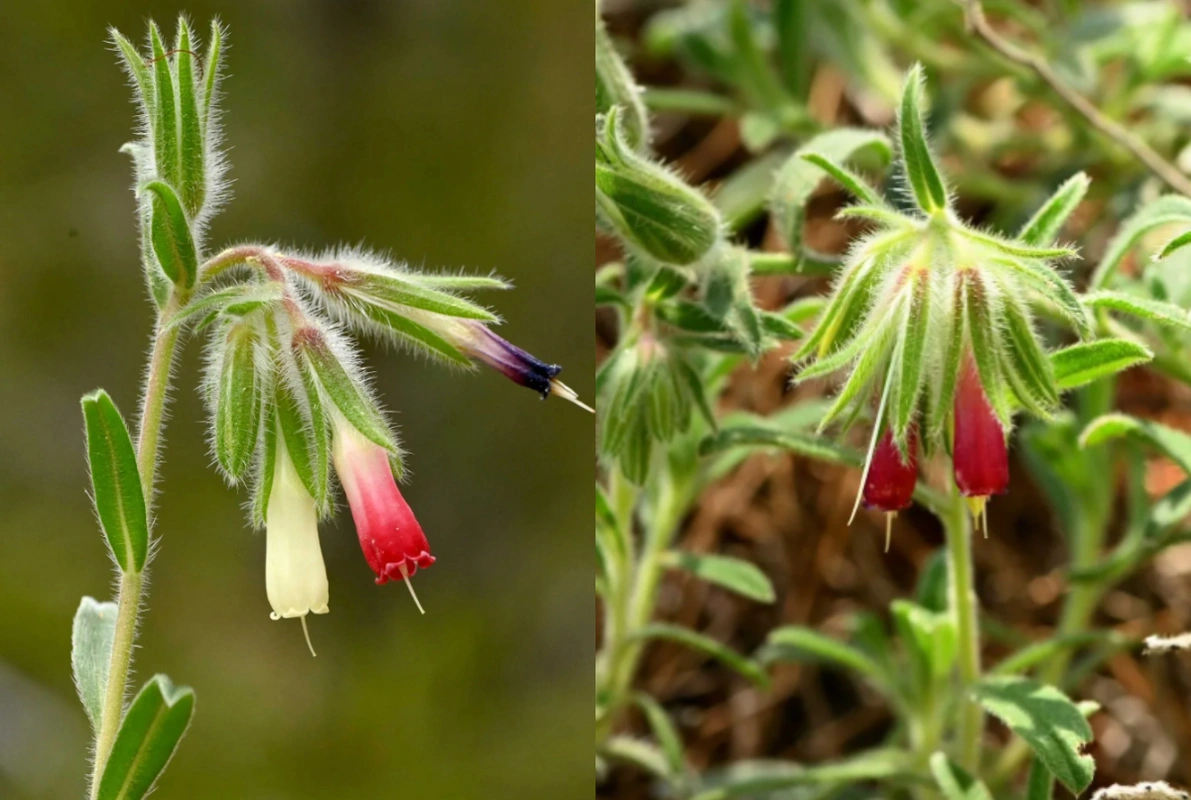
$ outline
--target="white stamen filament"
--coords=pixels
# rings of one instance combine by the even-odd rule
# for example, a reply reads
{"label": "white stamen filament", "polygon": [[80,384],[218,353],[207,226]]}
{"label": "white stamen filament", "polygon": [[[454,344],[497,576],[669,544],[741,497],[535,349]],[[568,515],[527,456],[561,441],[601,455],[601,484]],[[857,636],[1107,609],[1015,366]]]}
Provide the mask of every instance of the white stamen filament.
{"label": "white stamen filament", "polygon": [[595,414],[594,410],[579,400],[576,392],[564,383],[555,378],[550,381],[551,393],[558,396],[563,399],[568,401],[589,412]]}
{"label": "white stamen filament", "polygon": [[312,645],[308,629],[306,617],[308,615],[302,615],[300,618],[304,636],[312,657],[318,657]]}
{"label": "white stamen filament", "polygon": [[406,564],[402,563],[399,568],[403,578],[403,581],[406,585],[419,611],[424,615],[425,612],[412,585]]}

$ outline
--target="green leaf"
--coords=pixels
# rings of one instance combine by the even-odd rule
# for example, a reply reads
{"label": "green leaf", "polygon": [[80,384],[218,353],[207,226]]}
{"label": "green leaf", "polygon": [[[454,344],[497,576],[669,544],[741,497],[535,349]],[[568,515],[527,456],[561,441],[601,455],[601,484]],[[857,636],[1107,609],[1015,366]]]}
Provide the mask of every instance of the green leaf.
{"label": "green leaf", "polygon": [[1080,447],[1095,446],[1114,439],[1129,436],[1141,441],[1157,449],[1179,465],[1184,472],[1191,476],[1191,435],[1155,422],[1140,419],[1119,413],[1113,413],[1098,417],[1084,429],[1080,437]]}
{"label": "green leaf", "polygon": [[1047,246],[1055,240],[1063,225],[1084,198],[1090,183],[1090,178],[1082,171],[1067,179],[1023,226],[1018,235],[1017,239],[1028,245],[1038,247]]}
{"label": "green leaf", "polygon": [[929,145],[924,126],[922,97],[924,78],[922,64],[915,64],[908,73],[903,86],[898,123],[902,159],[906,177],[918,206],[928,215],[947,207],[948,201],[946,186]]}
{"label": "green leaf", "polygon": [[641,640],[650,638],[670,640],[687,646],[719,661],[756,685],[763,688],[769,686],[769,678],[758,664],[725,645],[706,636],[681,626],[667,623],[654,623],[639,629],[633,637]]}
{"label": "green leaf", "polygon": [[707,437],[701,442],[699,452],[704,456],[738,447],[763,448],[777,448],[791,451],[816,460],[856,467],[863,463],[860,453],[837,443],[834,439],[795,431],[784,431],[753,424],[745,424],[740,426],[724,427],[718,432]]}
{"label": "green leaf", "polygon": [[157,175],[171,186],[179,186],[179,145],[177,128],[178,112],[175,96],[174,79],[157,24],[150,22],[150,33],[153,63],[155,108],[151,123],[157,171]]}
{"label": "green leaf", "polygon": [[1074,326],[1081,339],[1091,338],[1092,333],[1092,324],[1085,307],[1080,301],[1068,282],[1047,265],[1038,261],[1026,259],[1009,259],[997,257],[990,259],[990,263],[1009,270],[1026,282],[1046,304],[1053,307]]}
{"label": "green leaf", "polygon": [[1027,678],[1001,676],[985,678],[974,688],[974,695],[988,712],[1000,719],[1032,748],[1036,756],[1059,781],[1077,796],[1091,783],[1095,769],[1094,760],[1081,751],[1092,740],[1092,731],[1080,709],[1058,689]]}
{"label": "green leaf", "polygon": [[951,762],[943,752],[935,752],[930,759],[930,768],[938,786],[946,800],[992,800],[992,795],[982,781],[974,777],[961,767]]}
{"label": "green leaf", "polygon": [[233,482],[241,480],[248,472],[257,448],[259,427],[265,395],[264,386],[268,377],[257,373],[258,352],[265,346],[260,332],[250,321],[229,326],[223,348],[216,389],[214,424],[214,449],[219,466]]}
{"label": "green leaf", "polygon": [[863,152],[874,152],[883,164],[891,157],[891,147],[887,138],[881,132],[854,128],[841,128],[817,135],[791,156],[775,175],[768,203],[777,230],[787,250],[797,252],[801,247],[806,204],[825,176],[831,172],[844,185],[868,203],[881,204],[880,199],[870,190],[866,190],[863,182],[835,164],[846,161]]}
{"label": "green leaf", "polygon": [[195,700],[194,692],[188,687],[175,687],[166,676],[159,674],[150,679],[136,696],[126,712],[100,780],[96,800],[139,800],[149,793],[172,757],[192,718]]}
{"label": "green leaf", "polygon": [[150,222],[152,248],[167,277],[177,285],[184,287],[193,286],[198,270],[197,254],[187,218],[177,195],[168,184],[154,180],[143,185],[141,190],[153,193],[152,213]]}
{"label": "green leaf", "polygon": [[[898,213],[884,203],[883,198],[857,174],[821,153],[799,151],[801,158],[820,169],[866,206],[881,215]],[[886,138],[885,157],[887,161],[891,152]],[[905,218],[897,217],[904,224]],[[842,132],[846,128],[831,133]]]}
{"label": "green leaf", "polygon": [[1152,360],[1153,354],[1148,348],[1139,343],[1123,339],[1106,338],[1090,342],[1080,343],[1052,353],[1050,357],[1057,387],[1062,391],[1075,388]]}
{"label": "green leaf", "polygon": [[938,612],[930,611],[909,601],[895,600],[891,608],[893,619],[905,646],[910,649],[914,662],[921,671],[920,675],[924,685],[941,680],[951,673],[957,654],[957,636],[954,622],[949,611]]}
{"label": "green leaf", "polygon": [[178,184],[183,205],[190,216],[198,215],[203,206],[206,194],[205,151],[206,146],[200,114],[198,92],[199,87],[195,67],[195,56],[192,50],[193,35],[185,16],[179,16],[176,45],[180,146],[180,175]]}
{"label": "green leaf", "polygon": [[734,557],[670,550],[663,555],[662,564],[668,568],[684,570],[707,582],[712,583],[759,602],[772,603],[775,598],[772,584],[762,571],[749,562]]}
{"label": "green leaf", "polygon": [[283,286],[275,281],[262,284],[247,284],[239,283],[219,290],[206,293],[188,303],[174,314],[166,323],[167,331],[182,326],[196,318],[205,317],[212,313],[242,316],[278,301],[283,297]]}
{"label": "green leaf", "polygon": [[808,95],[812,63],[806,52],[809,35],[810,2],[806,0],[776,0],[773,13],[774,24],[777,31],[777,57],[780,76],[784,86],[793,98],[803,102]]}
{"label": "green leaf", "polygon": [[1191,330],[1191,317],[1186,310],[1174,304],[1142,296],[1106,290],[1084,294],[1084,302],[1088,307],[1096,309],[1103,308],[1121,312],[1162,325],[1170,326],[1184,330]]}
{"label": "green leaf", "polygon": [[757,658],[765,665],[792,661],[801,662],[828,663],[860,674],[879,686],[888,688],[888,677],[876,661],[857,648],[808,628],[799,626],[784,626],[771,631]]}
{"label": "green leaf", "polygon": [[735,762],[723,769],[708,773],[704,777],[702,789],[692,800],[725,800],[738,797],[758,798],[771,796],[774,792],[797,787],[852,787],[867,782],[917,781],[919,777],[910,754],[893,748],[879,748],[865,751],[855,756],[835,762],[812,766],[802,766],[787,760],[744,760]]}
{"label": "green leaf", "polygon": [[665,754],[657,747],[646,741],[623,735],[618,735],[610,738],[602,747],[602,755],[610,759],[633,765],[650,774],[668,781],[674,778]]}
{"label": "green leaf", "polygon": [[139,572],[144,568],[149,547],[149,537],[145,496],[140,477],[134,448],[123,419],[110,397],[101,389],[82,398],[82,406],[86,427],[88,459],[90,468],[93,500],[109,546],[121,570],[125,572]]}
{"label": "green leaf", "polygon": [[637,691],[633,696],[636,703],[643,711],[667,764],[667,774],[671,776],[680,776],[686,769],[685,760],[681,738],[669,717],[660,704],[649,694]]}
{"label": "green leaf", "polygon": [[1124,222],[1116,235],[1110,242],[1104,256],[1093,273],[1089,289],[1099,289],[1106,286],[1127,254],[1146,233],[1161,226],[1178,223],[1191,223],[1191,199],[1180,195],[1165,195],[1145,206]]}
{"label": "green leaf", "polygon": [[88,596],[83,596],[73,621],[71,656],[74,680],[80,699],[91,722],[94,731],[98,732],[106,691],[118,609],[117,603],[99,602]]}

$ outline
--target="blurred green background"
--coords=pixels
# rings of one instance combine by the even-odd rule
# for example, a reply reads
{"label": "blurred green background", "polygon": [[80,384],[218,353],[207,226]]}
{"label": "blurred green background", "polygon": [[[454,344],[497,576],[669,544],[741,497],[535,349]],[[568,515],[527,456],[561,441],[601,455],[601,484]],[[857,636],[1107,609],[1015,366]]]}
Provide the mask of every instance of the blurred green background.
{"label": "blurred green background", "polygon": [[[105,39],[108,24],[141,41],[150,16],[166,26],[184,9],[203,32],[215,13],[231,28],[223,116],[235,196],[211,229],[211,244],[259,239],[315,248],[362,241],[420,265],[498,272],[516,281],[516,291],[486,298],[508,319],[500,333],[542,358],[566,366],[562,376],[588,400],[592,398],[590,172],[591,9],[555,0],[463,0],[139,3],[79,0],[0,4],[0,799],[81,798],[89,730],[69,677],[70,622],[80,595],[109,596],[112,574],[88,500],[79,396],[102,385],[131,417],[152,323],[138,265],[128,158],[116,152],[134,130],[130,92]],[[375,587],[344,509],[323,531],[333,613],[310,621],[319,658],[309,658],[297,622],[272,622],[264,591],[264,541],[245,522],[245,493],[228,490],[210,466],[197,379],[200,347],[191,340],[179,364],[155,529],[161,537],[135,669],[139,680],[161,671],[198,691],[196,721],[155,796],[163,798],[356,798],[566,798],[590,795],[591,593],[589,589],[593,417],[559,401],[544,402],[491,371],[454,375],[401,352],[367,348],[380,392],[401,428],[414,475],[406,490],[439,560],[417,580],[427,616],[419,617],[402,586]]]}

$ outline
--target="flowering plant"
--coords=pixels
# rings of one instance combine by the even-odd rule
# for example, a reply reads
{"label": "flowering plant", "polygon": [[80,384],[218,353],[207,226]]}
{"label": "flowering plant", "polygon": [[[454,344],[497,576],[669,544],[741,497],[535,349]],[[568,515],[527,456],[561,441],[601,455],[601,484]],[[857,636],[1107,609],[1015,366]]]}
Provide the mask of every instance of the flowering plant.
{"label": "flowering plant", "polygon": [[406,456],[368,380],[350,330],[375,336],[459,370],[484,363],[544,398],[553,394],[578,403],[575,394],[557,378],[560,367],[542,362],[494,333],[500,317],[465,294],[511,288],[501,277],[424,272],[377,254],[349,248],[313,255],[253,242],[210,253],[206,229],[229,195],[220,136],[219,97],[226,31],[213,21],[204,57],[190,23],[182,16],[169,50],[158,27],[150,22],[147,54],[113,29],[112,40],[130,79],[140,116],[139,137],[122,149],[132,158],[144,277],[158,317],[134,437],[112,399],[101,389],[82,398],[93,500],[120,579],[115,603],[84,597],[74,621],[73,662],[76,683],[96,737],[90,788],[91,800],[134,800],[149,794],[190,723],[195,693],[157,674],[125,705],[129,669],[152,553],[163,540],[153,532],[152,513],[167,398],[178,346],[186,335],[206,336],[206,366],[201,388],[209,409],[209,437],[215,464],[230,486],[249,486],[251,523],[267,532],[264,592],[274,619],[299,618],[306,632],[308,615],[329,612],[330,585],[319,542],[318,523],[333,514],[334,478],[342,484],[363,552],[379,583],[403,581],[420,609],[411,578],[434,563],[429,541],[398,487]]}
{"label": "flowering plant", "polygon": [[[1093,735],[1116,723],[1087,678],[1140,642],[1131,628],[1094,625],[1102,599],[1186,535],[1189,479],[1151,499],[1142,479],[1143,448],[1157,449],[1191,476],[1186,434],[1114,410],[1117,375],[1139,364],[1186,385],[1190,297],[1174,271],[1186,265],[1191,182],[1152,145],[1169,152],[1163,105],[1111,88],[1121,59],[1136,88],[1186,70],[1134,43],[1159,36],[1182,54],[1191,26],[1159,2],[1147,19],[1123,13],[1102,44],[1077,10],[998,2],[998,13],[1082,65],[1080,88],[1101,87],[1128,130],[1067,83],[1070,76],[1004,37],[977,2],[726,2],[695,2],[638,18],[610,9],[621,43],[597,13],[596,222],[608,255],[595,280],[608,347],[596,385],[602,479],[595,512],[600,620],[596,666],[597,783],[611,797],[645,777],[666,796],[715,800],[733,797],[1052,797],[1057,783],[1078,796],[1108,760]],[[1027,637],[980,606],[976,568],[981,532],[1027,527],[1019,502],[1010,527],[987,500],[1008,491],[1020,461],[1048,503],[1070,563],[1020,580],[1054,581],[1057,622],[1044,613]],[[852,523],[883,517],[887,550],[898,511],[919,534],[888,570],[866,551],[866,541],[830,524],[832,491],[823,474],[844,485]],[[877,608],[858,611],[855,596],[840,597],[830,619],[808,619],[846,577]],[[1166,783],[1101,789],[1104,797],[1178,797]],[[679,86],[640,87],[621,53],[628,51],[653,77]],[[830,223],[823,185],[850,196]],[[855,677],[855,689],[832,674],[816,684],[814,667]],[[1152,640],[1157,651],[1187,646],[1184,638]],[[683,178],[667,156],[709,180]],[[824,496],[811,503],[798,496],[807,483]],[[1048,114],[1049,128],[1033,130],[1030,115]],[[1029,539],[1047,539],[1046,525],[1030,525]],[[834,232],[839,256],[819,247]],[[1160,258],[1134,260],[1140,244]],[[912,589],[897,583],[909,561]],[[1138,207],[1122,222],[1111,212]],[[1159,180],[1180,193],[1160,196]]]}

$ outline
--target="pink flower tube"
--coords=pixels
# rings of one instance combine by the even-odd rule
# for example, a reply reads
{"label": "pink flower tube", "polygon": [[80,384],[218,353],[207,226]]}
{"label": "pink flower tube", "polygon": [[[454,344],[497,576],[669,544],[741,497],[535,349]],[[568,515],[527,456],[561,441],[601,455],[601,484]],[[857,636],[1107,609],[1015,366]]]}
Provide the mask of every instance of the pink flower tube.
{"label": "pink flower tube", "polygon": [[953,459],[955,479],[960,492],[968,499],[979,528],[982,520],[987,535],[985,508],[987,497],[1007,492],[1009,474],[1008,457],[1004,431],[990,404],[982,386],[974,359],[970,353],[965,357],[958,381],[954,407],[954,428]]}
{"label": "pink flower tube", "polygon": [[377,576],[376,583],[383,584],[391,580],[404,580],[421,612],[422,608],[409,580],[419,568],[429,567],[436,560],[429,552],[428,541],[413,513],[399,491],[390,466],[388,452],[362,435],[344,419],[336,414],[332,453],[334,465],[347,497],[361,546],[368,563]]}
{"label": "pink flower tube", "polygon": [[894,442],[892,430],[886,431],[875,448],[865,480],[862,497],[865,508],[874,508],[886,512],[886,552],[889,548],[892,522],[898,511],[910,506],[917,479],[917,464],[916,457],[917,437],[916,428],[911,427],[909,431],[906,460],[902,458]]}

